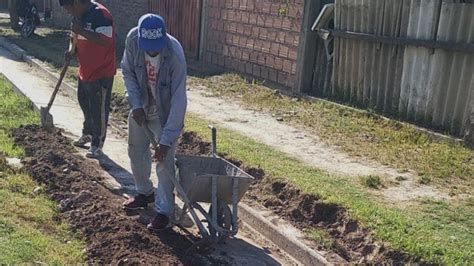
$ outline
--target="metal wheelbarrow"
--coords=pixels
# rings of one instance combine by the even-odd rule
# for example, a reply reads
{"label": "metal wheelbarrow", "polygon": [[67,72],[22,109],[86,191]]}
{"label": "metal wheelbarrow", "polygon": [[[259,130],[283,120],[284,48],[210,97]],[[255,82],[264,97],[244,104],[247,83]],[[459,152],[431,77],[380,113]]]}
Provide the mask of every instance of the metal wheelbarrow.
{"label": "metal wheelbarrow", "polygon": [[[178,197],[184,202],[184,206],[181,211],[177,216],[176,224],[180,224],[188,211],[197,227],[202,238],[203,239],[194,245],[205,244],[211,244],[219,242],[236,235],[238,231],[238,204],[249,187],[254,178],[246,173],[238,167],[216,155],[216,145],[217,131],[214,127],[210,126],[212,133],[212,157],[202,156],[198,156],[176,155],[177,174],[173,181]],[[210,203],[210,207],[208,211],[203,208],[200,203]],[[204,216],[204,220],[200,219],[196,211],[198,211]],[[207,229],[204,225],[204,222],[208,224]]]}

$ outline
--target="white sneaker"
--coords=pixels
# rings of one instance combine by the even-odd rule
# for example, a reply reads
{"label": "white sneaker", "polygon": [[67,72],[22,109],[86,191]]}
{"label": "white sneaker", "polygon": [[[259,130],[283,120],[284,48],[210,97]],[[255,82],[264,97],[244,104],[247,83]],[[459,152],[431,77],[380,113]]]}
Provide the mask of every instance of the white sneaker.
{"label": "white sneaker", "polygon": [[103,154],[102,150],[100,148],[93,146],[92,145],[86,154],[86,157],[91,158],[95,158],[93,159],[101,157]]}
{"label": "white sneaker", "polygon": [[92,141],[92,136],[90,135],[82,135],[80,138],[75,141],[73,141],[73,145],[77,147],[81,147],[83,148],[84,146]]}

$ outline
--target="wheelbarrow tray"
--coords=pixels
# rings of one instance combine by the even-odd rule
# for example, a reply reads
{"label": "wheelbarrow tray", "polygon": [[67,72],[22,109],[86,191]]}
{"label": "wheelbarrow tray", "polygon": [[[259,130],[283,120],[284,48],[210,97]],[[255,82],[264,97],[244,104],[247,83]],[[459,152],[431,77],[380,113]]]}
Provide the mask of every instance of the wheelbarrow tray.
{"label": "wheelbarrow tray", "polygon": [[237,198],[239,202],[249,187],[254,178],[246,173],[238,167],[222,158],[216,157],[195,156],[181,155],[176,155],[178,170],[179,168],[179,182],[183,188],[187,196],[191,202],[212,203],[212,195],[211,191],[213,177],[217,177],[217,198],[219,202],[227,204],[232,204],[233,186],[233,182],[238,181],[237,192]]}

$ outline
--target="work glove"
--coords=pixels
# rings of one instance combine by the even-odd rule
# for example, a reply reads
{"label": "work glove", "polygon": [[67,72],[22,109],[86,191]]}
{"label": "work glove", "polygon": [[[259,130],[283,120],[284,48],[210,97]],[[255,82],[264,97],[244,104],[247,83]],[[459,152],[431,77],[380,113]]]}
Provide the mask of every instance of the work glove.
{"label": "work glove", "polygon": [[136,122],[139,126],[143,126],[146,120],[146,116],[145,112],[143,108],[139,108],[132,111],[132,117]]}

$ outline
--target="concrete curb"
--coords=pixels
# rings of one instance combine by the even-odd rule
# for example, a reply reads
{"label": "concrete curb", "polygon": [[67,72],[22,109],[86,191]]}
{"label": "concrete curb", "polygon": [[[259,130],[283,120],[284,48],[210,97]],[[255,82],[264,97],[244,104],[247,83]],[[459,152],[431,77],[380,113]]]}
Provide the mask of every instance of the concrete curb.
{"label": "concrete curb", "polygon": [[284,251],[292,256],[298,261],[306,265],[329,265],[329,262],[324,257],[296,239],[295,237],[289,236],[282,232],[267,219],[254,210],[249,206],[241,202],[239,205],[239,217],[258,232],[269,239]]}
{"label": "concrete curb", "polygon": [[[329,265],[329,263],[323,256],[312,250],[307,246],[296,239],[292,237],[280,232],[277,227],[257,212],[247,205],[241,202],[239,205],[240,218],[284,251],[289,254],[295,259],[305,265]],[[28,55],[26,51],[9,41],[4,37],[0,37],[0,45],[8,50],[16,56],[20,58],[41,72],[44,73],[46,78],[53,82],[57,82],[59,75],[55,73],[44,63],[32,56]],[[77,91],[72,85],[66,82],[62,82],[61,89],[69,95],[75,95]],[[128,134],[128,132],[120,125],[110,119],[109,123],[112,128],[118,132]],[[19,89],[14,86],[16,92],[24,95]]]}

